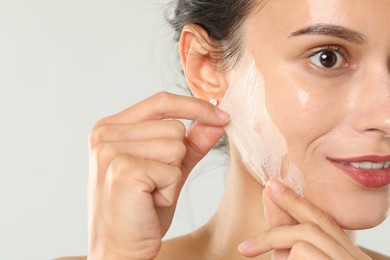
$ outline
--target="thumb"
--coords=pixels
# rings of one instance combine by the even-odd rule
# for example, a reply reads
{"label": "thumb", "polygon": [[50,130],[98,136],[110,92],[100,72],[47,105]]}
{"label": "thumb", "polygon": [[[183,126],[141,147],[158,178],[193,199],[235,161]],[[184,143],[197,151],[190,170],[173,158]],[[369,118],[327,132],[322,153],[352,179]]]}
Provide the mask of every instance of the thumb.
{"label": "thumb", "polygon": [[197,122],[188,129],[185,143],[187,150],[186,154],[182,162],[182,168],[183,174],[187,177],[188,175],[195,166],[215,145],[221,138],[225,132],[223,126],[213,126],[202,124]]}
{"label": "thumb", "polygon": [[[272,200],[268,194],[268,187],[267,185],[263,192],[263,202],[265,218],[266,224],[269,229],[274,228],[285,225],[291,225],[296,224],[295,219],[291,217],[288,213],[283,210],[276,204]],[[273,250],[272,259],[277,260],[288,259],[289,254],[291,250],[282,250]]]}

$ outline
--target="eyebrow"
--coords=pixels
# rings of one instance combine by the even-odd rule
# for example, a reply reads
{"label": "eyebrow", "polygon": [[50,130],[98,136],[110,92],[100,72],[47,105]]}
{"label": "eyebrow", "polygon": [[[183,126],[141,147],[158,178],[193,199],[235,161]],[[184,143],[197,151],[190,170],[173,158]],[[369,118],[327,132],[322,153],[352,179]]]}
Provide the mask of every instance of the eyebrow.
{"label": "eyebrow", "polygon": [[306,27],[292,33],[289,37],[304,35],[323,35],[335,37],[343,39],[348,41],[354,43],[362,45],[366,43],[366,37],[362,34],[358,32],[339,25],[325,24],[319,23],[321,24],[317,24]]}

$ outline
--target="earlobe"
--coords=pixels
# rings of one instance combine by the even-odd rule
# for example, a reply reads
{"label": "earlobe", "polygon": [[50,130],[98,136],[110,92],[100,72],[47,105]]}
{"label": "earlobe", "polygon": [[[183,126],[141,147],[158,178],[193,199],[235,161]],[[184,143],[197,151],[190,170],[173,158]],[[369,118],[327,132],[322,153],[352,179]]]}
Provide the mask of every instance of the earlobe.
{"label": "earlobe", "polygon": [[223,97],[227,87],[224,73],[218,70],[219,64],[212,59],[212,48],[208,35],[204,29],[199,26],[194,24],[186,25],[182,32],[180,40],[180,56],[187,83],[193,94],[197,97],[205,100],[216,99],[221,100]]}

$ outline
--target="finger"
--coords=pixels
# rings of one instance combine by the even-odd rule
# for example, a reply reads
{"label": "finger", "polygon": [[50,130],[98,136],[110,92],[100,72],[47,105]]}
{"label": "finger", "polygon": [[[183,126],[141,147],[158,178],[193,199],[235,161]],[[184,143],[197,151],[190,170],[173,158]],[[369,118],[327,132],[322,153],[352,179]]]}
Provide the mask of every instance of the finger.
{"label": "finger", "polygon": [[[95,193],[92,203],[98,203],[101,207],[94,207],[90,215],[95,215],[94,220],[98,220],[109,229],[105,231],[113,238],[130,238],[114,241],[110,241],[125,248],[134,245],[147,243],[146,247],[150,246],[151,242],[157,246],[162,242],[159,235],[156,239],[155,235],[161,233],[161,238],[168,229],[172,220],[166,216],[161,219],[157,211],[164,208],[172,215],[179,195],[178,188],[180,184],[182,175],[180,169],[176,167],[153,161],[142,160],[126,155],[122,155],[115,158],[111,163],[105,176],[104,186],[98,187],[94,187]],[[140,234],[140,236],[129,236],[129,234]],[[118,221],[122,221],[120,227],[117,225]],[[161,225],[160,221],[165,221]],[[116,226],[116,229],[110,228]]]}
{"label": "finger", "polygon": [[[146,205],[148,205],[148,196],[144,194],[151,194],[155,206],[166,207],[171,206],[176,203],[180,184],[181,184],[182,174],[181,170],[177,167],[154,161],[150,161],[144,160],[127,155],[121,155],[114,158],[108,167],[105,184],[105,190],[111,193],[110,199],[114,202],[125,195],[129,200],[129,204],[132,201],[137,200],[133,207],[140,207],[140,209]],[[118,195],[118,199],[114,197]]]}
{"label": "finger", "polygon": [[[311,244],[304,241],[303,241],[296,243],[291,250],[289,255],[288,260],[310,260],[314,259],[319,260],[330,260],[332,259],[328,256],[322,251],[312,245]],[[277,260],[279,259],[275,259],[273,260]]]}
{"label": "finger", "polygon": [[[159,248],[161,244],[161,238],[167,230],[171,220],[161,223],[161,219],[156,210],[165,207],[167,212],[173,213],[174,207],[176,204],[178,195],[177,188],[181,180],[181,172],[179,168],[158,162],[143,160],[126,155],[121,155],[114,158],[104,176],[104,181],[99,185],[90,182],[89,209],[90,226],[91,236],[98,234],[104,245],[115,249],[116,252],[139,252],[144,248]],[[98,177],[102,177],[101,173]]]}
{"label": "finger", "polygon": [[223,127],[218,127],[207,125],[202,124],[198,122],[190,127],[187,134],[186,144],[187,152],[183,160],[182,165],[182,169],[185,176],[187,176],[199,161],[213,148],[220,138],[224,135],[225,131]]}
{"label": "finger", "polygon": [[[263,201],[265,218],[266,224],[268,228],[273,228],[285,225],[292,225],[298,223],[294,219],[271,200],[265,189],[263,192]],[[279,250],[275,249],[272,253],[272,259],[277,260],[288,259],[289,253],[290,255],[290,250],[283,250],[279,249]]]}
{"label": "finger", "polygon": [[260,234],[249,242],[245,242],[244,246],[240,245],[239,250],[244,256],[253,257],[263,254],[273,249],[284,250],[292,249],[296,244],[302,242],[309,243],[314,247],[324,252],[332,259],[351,259],[351,255],[331,237],[316,225],[311,223],[288,226],[282,226],[268,230]]}
{"label": "finger", "polygon": [[224,125],[229,121],[229,117],[227,113],[205,101],[198,98],[177,95],[166,92],[161,92],[117,114],[105,118],[99,121],[96,125],[106,124],[134,123],[149,120],[174,119],[184,119],[195,120],[205,124],[216,126],[220,126]]}
{"label": "finger", "polygon": [[300,196],[288,187],[276,179],[270,179],[269,183],[267,184],[266,191],[275,204],[285,211],[300,223],[307,223],[309,222],[314,223],[336,240],[341,245],[356,258],[361,258],[363,254],[353,243],[347,236],[343,229],[341,228],[329,214],[319,209],[305,199]]}
{"label": "finger", "polygon": [[297,223],[287,212],[282,209],[269,197],[269,196],[265,189],[263,192],[263,200],[265,219],[268,228],[272,228],[284,225],[292,225]]}
{"label": "finger", "polygon": [[103,124],[99,125],[92,129],[89,140],[90,147],[92,148],[97,145],[104,142],[116,142],[133,141],[151,139],[161,138],[172,139],[178,139],[183,140],[185,136],[186,129],[183,123],[178,120],[152,120],[150,121],[145,121],[136,123],[126,124]]}
{"label": "finger", "polygon": [[103,143],[95,147],[92,153],[100,163],[100,165],[107,165],[117,156],[121,154],[126,154],[137,158],[162,162],[171,165],[179,167],[182,163],[182,161],[186,153],[186,147],[183,141],[175,139],[153,139],[151,140],[122,142],[108,143]]}

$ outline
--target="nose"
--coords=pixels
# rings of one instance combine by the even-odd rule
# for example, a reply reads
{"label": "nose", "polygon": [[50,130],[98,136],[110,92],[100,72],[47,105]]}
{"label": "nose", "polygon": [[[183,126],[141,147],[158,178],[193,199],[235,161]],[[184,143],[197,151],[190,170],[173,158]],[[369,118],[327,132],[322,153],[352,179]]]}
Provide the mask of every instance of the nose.
{"label": "nose", "polygon": [[355,92],[353,100],[350,104],[355,104],[350,108],[353,113],[354,123],[357,131],[364,134],[367,133],[374,133],[390,139],[390,69],[387,62],[384,66],[376,65],[366,69],[361,75],[355,86],[353,91]]}

